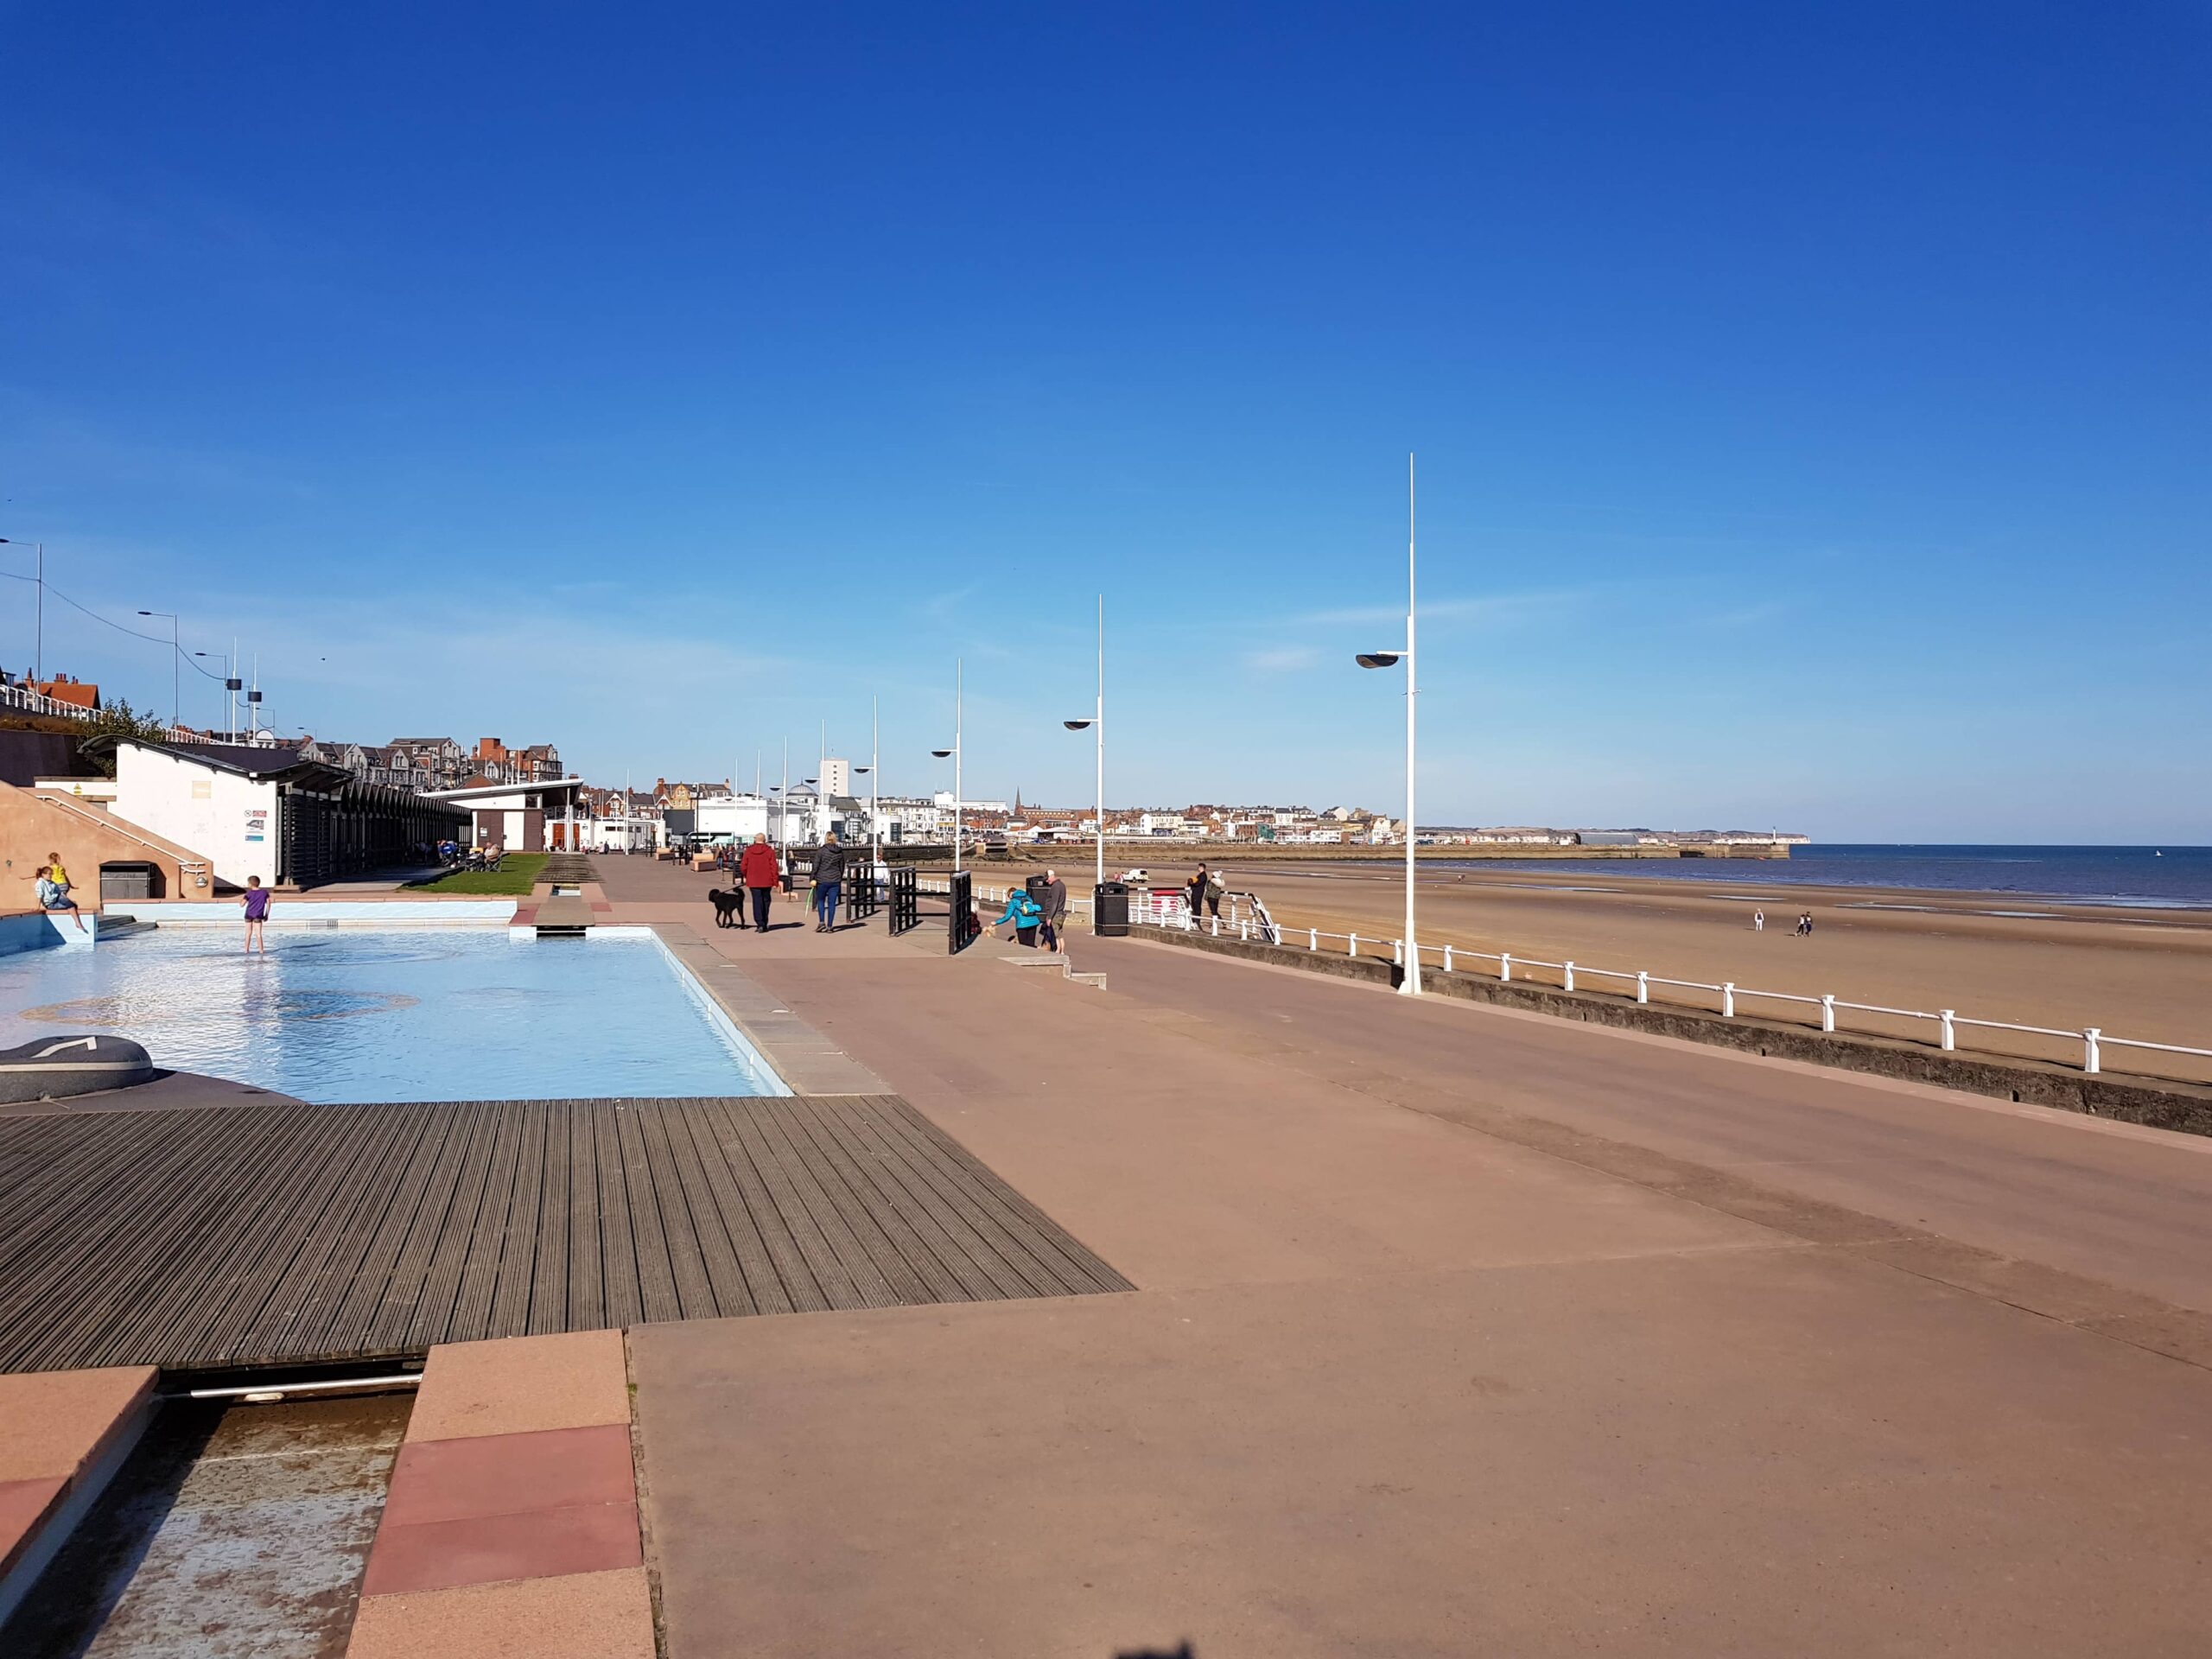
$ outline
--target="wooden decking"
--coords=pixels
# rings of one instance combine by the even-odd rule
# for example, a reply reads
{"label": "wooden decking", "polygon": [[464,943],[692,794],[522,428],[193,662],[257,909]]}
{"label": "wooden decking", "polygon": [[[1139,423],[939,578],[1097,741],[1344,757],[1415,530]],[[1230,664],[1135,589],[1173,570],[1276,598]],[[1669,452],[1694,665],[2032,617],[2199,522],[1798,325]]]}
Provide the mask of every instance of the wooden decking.
{"label": "wooden decking", "polygon": [[0,1372],[145,1363],[173,1369],[407,1356],[445,1342],[709,1317],[1071,1294],[1128,1288],[1125,1281],[897,1096],[331,1106],[276,1103],[213,1109],[67,1114],[0,1120]]}

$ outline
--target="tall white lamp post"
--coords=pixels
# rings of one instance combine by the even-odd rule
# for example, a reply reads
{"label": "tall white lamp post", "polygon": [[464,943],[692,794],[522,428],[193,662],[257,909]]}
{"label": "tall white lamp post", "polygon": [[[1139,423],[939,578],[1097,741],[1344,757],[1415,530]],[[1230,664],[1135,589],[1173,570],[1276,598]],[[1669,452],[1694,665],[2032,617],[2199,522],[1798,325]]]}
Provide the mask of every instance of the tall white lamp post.
{"label": "tall white lamp post", "polygon": [[1106,879],[1103,787],[1103,594],[1098,600],[1097,692],[1094,718],[1063,721],[1064,727],[1073,732],[1093,728],[1096,733],[1096,882],[1102,886]]}
{"label": "tall white lamp post", "polygon": [[955,765],[955,815],[954,871],[957,875],[962,868],[963,816],[963,799],[962,777],[962,758],[963,669],[960,658],[956,661],[956,734],[951,748],[931,750],[937,759],[952,758]]}
{"label": "tall white lamp post", "polygon": [[1417,681],[1415,676],[1414,461],[1408,454],[1408,613],[1404,650],[1360,653],[1355,658],[1363,669],[1382,669],[1395,665],[1402,656],[1407,670],[1406,709],[1405,930],[1405,962],[1398,991],[1404,995],[1421,995],[1421,968],[1416,926],[1415,881],[1417,837],[1415,810]]}

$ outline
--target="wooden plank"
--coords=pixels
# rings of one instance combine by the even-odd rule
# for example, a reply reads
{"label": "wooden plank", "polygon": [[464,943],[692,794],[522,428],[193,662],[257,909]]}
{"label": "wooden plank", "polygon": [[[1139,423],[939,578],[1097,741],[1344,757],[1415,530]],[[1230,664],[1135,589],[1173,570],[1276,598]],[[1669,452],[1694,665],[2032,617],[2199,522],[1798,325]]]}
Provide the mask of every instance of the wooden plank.
{"label": "wooden plank", "polygon": [[[519,1336],[531,1331],[531,1311],[543,1264],[550,1260],[566,1266],[567,1198],[564,1160],[558,1186],[549,1185],[552,1114],[543,1103],[529,1103],[518,1139],[515,1184],[500,1257],[497,1287],[486,1315],[486,1335],[493,1338]],[[559,1143],[565,1161],[565,1138]]]}
{"label": "wooden plank", "polygon": [[[0,1256],[19,1270],[0,1280],[0,1370],[143,1362],[170,1368],[409,1357],[436,1342],[679,1318],[1065,1294],[1124,1281],[897,1096],[877,1097],[442,1103],[317,1107],[284,1102],[197,1112],[169,1109],[0,1120],[0,1169],[23,1178],[0,1189]],[[86,1160],[80,1129],[105,1154]]]}

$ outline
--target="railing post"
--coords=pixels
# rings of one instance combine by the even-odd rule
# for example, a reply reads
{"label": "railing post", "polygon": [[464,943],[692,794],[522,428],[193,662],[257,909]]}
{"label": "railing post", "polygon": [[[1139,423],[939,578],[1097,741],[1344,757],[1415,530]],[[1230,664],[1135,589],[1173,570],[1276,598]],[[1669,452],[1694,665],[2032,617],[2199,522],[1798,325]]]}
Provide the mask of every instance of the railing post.
{"label": "railing post", "polygon": [[1309,951],[1318,951],[1318,928],[1309,928]]}
{"label": "railing post", "polygon": [[1357,958],[1358,938],[1355,931],[1348,936],[1348,955],[1352,957]]}
{"label": "railing post", "polygon": [[1821,1030],[1825,1033],[1832,1033],[1836,1030],[1835,1015],[1835,997],[1832,993],[1821,996]]}
{"label": "railing post", "polygon": [[1249,923],[1240,919],[1238,925],[1240,942],[1249,943]]}
{"label": "railing post", "polygon": [[1443,969],[1446,973],[1452,972],[1452,947],[1447,944],[1443,947],[1442,963]]}
{"label": "railing post", "polygon": [[1722,987],[1722,1014],[1724,1017],[1733,1017],[1735,1013],[1735,987],[1733,982],[1725,983]]}
{"label": "railing post", "polygon": [[1220,918],[1217,915],[1211,918],[1211,936],[1217,938],[1220,934]]}
{"label": "railing post", "polygon": [[1566,991],[1572,992],[1575,990],[1574,963],[1569,960],[1563,963],[1563,988]]}
{"label": "railing post", "polygon": [[1393,964],[1402,966],[1405,961],[1404,944],[1403,940],[1393,940]]}
{"label": "railing post", "polygon": [[1955,1049],[1955,1010],[1945,1009],[1939,1012],[1941,1026],[1941,1048],[1945,1051],[1952,1051]]}
{"label": "railing post", "polygon": [[1639,1004],[1647,1004],[1649,1000],[1648,971],[1639,970],[1637,976],[1637,1000]]}
{"label": "railing post", "polygon": [[1500,953],[1500,980],[1502,983],[1510,983],[1511,979],[1511,958],[1510,953]]}
{"label": "railing post", "polygon": [[2088,1027],[2083,1031],[2084,1048],[2083,1069],[2085,1073],[2094,1074],[2101,1071],[2100,1040],[2101,1034],[2101,1027]]}

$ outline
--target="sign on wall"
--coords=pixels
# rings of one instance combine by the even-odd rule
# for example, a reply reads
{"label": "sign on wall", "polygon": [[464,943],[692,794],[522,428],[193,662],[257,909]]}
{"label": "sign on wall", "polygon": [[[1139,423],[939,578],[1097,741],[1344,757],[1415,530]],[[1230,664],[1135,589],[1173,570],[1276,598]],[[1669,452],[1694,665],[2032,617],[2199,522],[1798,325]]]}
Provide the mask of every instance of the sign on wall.
{"label": "sign on wall", "polygon": [[265,807],[250,807],[245,810],[245,840],[249,842],[260,842],[266,841],[269,813]]}

